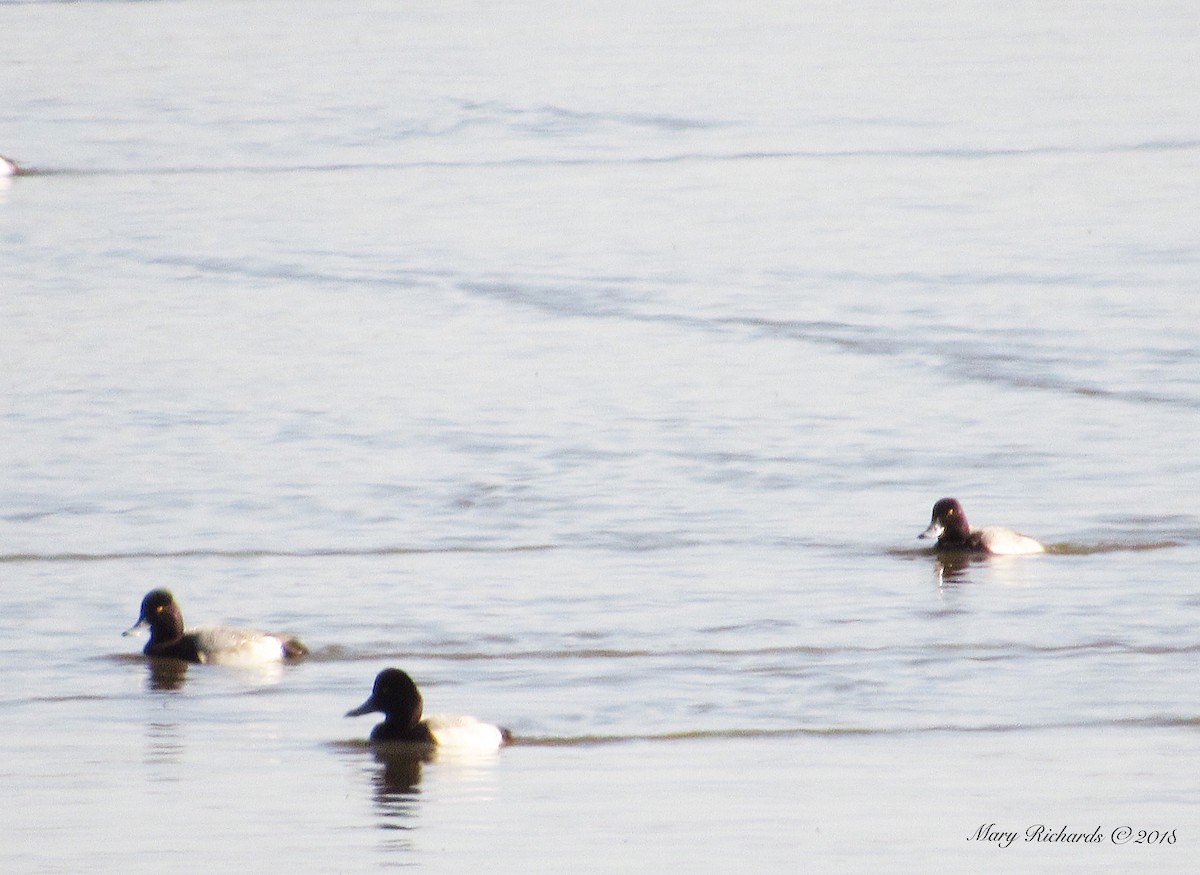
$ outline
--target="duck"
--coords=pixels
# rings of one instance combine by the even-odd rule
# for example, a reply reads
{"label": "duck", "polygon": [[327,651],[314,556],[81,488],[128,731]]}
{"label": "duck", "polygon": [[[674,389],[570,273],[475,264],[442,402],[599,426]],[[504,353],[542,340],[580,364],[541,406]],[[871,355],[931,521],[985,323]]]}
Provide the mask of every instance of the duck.
{"label": "duck", "polygon": [[261,632],[247,629],[215,626],[199,627],[185,631],[182,613],[172,593],[165,589],[153,589],[142,599],[138,621],[122,634],[126,636],[135,635],[149,627],[150,638],[143,651],[147,656],[172,658],[200,664],[252,665],[295,660],[308,655],[309,649],[295,637]]}
{"label": "duck", "polygon": [[1010,529],[997,526],[971,529],[961,504],[957,499],[947,497],[939,500],[933,506],[930,525],[918,537],[922,539],[937,539],[936,547],[940,550],[951,550],[990,555],[1021,555],[1045,553],[1046,547],[1033,538]]}
{"label": "duck", "polygon": [[353,717],[375,712],[382,712],[386,718],[372,729],[369,740],[373,743],[397,742],[462,750],[491,751],[510,743],[513,737],[508,730],[479,720],[470,716],[432,715],[423,719],[423,698],[415,682],[404,670],[387,667],[376,676],[371,694],[361,705],[347,712],[345,717]]}

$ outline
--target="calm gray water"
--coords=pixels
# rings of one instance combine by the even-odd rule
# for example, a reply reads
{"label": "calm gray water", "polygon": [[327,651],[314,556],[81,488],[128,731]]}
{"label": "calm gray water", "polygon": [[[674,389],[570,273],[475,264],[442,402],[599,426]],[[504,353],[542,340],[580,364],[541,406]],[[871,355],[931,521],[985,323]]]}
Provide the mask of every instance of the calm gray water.
{"label": "calm gray water", "polygon": [[[0,151],[35,171],[0,188],[0,855],[5,873],[200,871],[243,864],[297,872],[798,872],[1190,871],[1200,843],[1196,762],[1200,533],[1200,243],[1200,18],[1193,4],[897,4],[176,2],[0,3]],[[124,631],[151,587],[171,587],[190,621],[290,630],[310,643],[313,658],[275,672],[152,671]],[[404,666],[424,688],[427,711],[470,713],[511,727],[519,742],[495,756],[416,763],[378,759],[363,745],[370,719],[343,720],[385,665]],[[958,496],[975,524],[1009,524],[1052,544],[1050,555],[945,566],[914,540],[941,495]]]}

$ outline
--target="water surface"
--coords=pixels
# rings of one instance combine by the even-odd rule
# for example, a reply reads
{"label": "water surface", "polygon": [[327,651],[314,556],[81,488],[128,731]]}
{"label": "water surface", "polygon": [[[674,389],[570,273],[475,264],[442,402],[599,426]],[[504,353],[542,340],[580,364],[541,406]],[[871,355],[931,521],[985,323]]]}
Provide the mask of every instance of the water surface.
{"label": "water surface", "polygon": [[[0,3],[0,150],[34,172],[0,184],[0,580],[0,709],[6,872],[143,872],[263,863],[299,870],[766,871],[1188,871],[1200,829],[1193,761],[1200,541],[1194,439],[1200,423],[1196,62],[1200,23],[1190,6],[1060,8],[708,5],[193,3]],[[315,651],[306,663],[263,672],[149,666],[122,632],[154,586],[173,589],[189,622],[249,625],[298,633]],[[395,761],[365,748],[370,719],[344,720],[385,665],[405,667],[423,687],[428,712],[469,712],[512,728],[518,743],[490,758]],[[941,561],[914,538],[943,494],[961,498],[973,523],[1012,525],[1050,544],[1047,556]],[[1024,841],[1037,825],[1103,835],[1100,843]],[[989,826],[1022,834],[1006,849],[977,835]]]}

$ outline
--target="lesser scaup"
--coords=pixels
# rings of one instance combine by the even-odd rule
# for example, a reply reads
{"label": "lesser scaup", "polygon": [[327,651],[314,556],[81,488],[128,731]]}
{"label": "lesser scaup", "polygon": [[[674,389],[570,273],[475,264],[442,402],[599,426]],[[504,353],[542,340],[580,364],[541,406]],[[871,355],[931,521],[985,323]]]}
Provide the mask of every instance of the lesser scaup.
{"label": "lesser scaup", "polygon": [[308,648],[295,637],[227,627],[199,627],[185,631],[182,613],[172,594],[164,589],[154,589],[143,598],[137,623],[123,634],[132,636],[148,626],[151,638],[143,650],[149,656],[174,658],[196,663],[236,665],[249,665],[297,659],[308,654]]}
{"label": "lesser scaup", "polygon": [[406,672],[395,668],[389,668],[380,672],[375,679],[372,693],[362,705],[346,713],[346,718],[381,711],[386,719],[374,727],[370,735],[371,742],[404,742],[442,747],[493,751],[512,740],[509,731],[468,716],[449,716],[435,715],[422,719],[423,699],[414,681]]}
{"label": "lesser scaup", "polygon": [[954,498],[942,498],[933,507],[930,526],[917,537],[925,539],[936,538],[938,549],[956,550],[997,555],[1009,555],[1032,554],[1045,552],[1045,547],[1032,538],[1007,528],[999,527],[970,528],[961,504]]}

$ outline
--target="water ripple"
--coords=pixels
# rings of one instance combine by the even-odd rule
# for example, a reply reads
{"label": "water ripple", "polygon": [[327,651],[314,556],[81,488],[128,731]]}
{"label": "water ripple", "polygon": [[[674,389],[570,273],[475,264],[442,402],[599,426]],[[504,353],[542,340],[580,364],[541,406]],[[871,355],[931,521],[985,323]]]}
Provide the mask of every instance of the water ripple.
{"label": "water ripple", "polygon": [[[891,149],[749,150],[675,152],[661,155],[582,155],[522,156],[494,159],[405,160],[290,164],[83,168],[24,166],[22,176],[111,176],[134,177],[186,175],[277,174],[303,174],[443,168],[542,167],[565,166],[628,166],[682,163],[711,163],[804,160],[953,160],[970,161],[1052,156],[1130,154],[1195,151],[1200,149],[1200,140],[1179,139],[1175,140],[1152,140],[1084,145],[1047,144],[1005,147],[939,146]],[[719,123],[647,115],[626,117],[628,124],[674,129],[715,126]]]}
{"label": "water ripple", "polygon": [[1077,729],[1200,729],[1200,716],[1186,715],[1159,715],[1146,717],[1026,723],[944,724],[866,727],[851,726],[839,727],[745,728],[699,730],[685,730],[647,734],[619,734],[564,736],[514,736],[512,746],[549,747],[583,747],[642,742],[674,742],[700,740],[764,739],[776,738],[909,736],[943,734],[999,734]]}
{"label": "water ripple", "polygon": [[371,557],[405,555],[456,554],[507,554],[546,551],[556,549],[555,545],[543,544],[487,546],[481,545],[456,544],[436,547],[406,547],[402,546],[288,549],[249,548],[245,549],[188,549],[163,551],[145,550],[105,552],[17,553],[0,555],[0,563],[65,562],[101,562],[139,560],[194,559],[324,558],[331,557]]}
{"label": "water ripple", "polygon": [[391,650],[356,650],[340,647],[333,647],[314,653],[310,659],[330,661],[365,661],[410,660],[460,662],[551,660],[672,660],[706,658],[733,660],[786,656],[802,656],[818,658],[891,654],[916,660],[955,658],[989,661],[1000,659],[1019,659],[1034,656],[1066,656],[1095,654],[1164,655],[1200,653],[1200,643],[1173,645],[1139,644],[1109,639],[1048,645],[1019,642],[969,643],[934,643],[908,647],[849,645],[824,646],[793,644],[744,648],[696,647],[655,649],[594,647],[590,648],[531,648],[493,651],[426,648]]}

